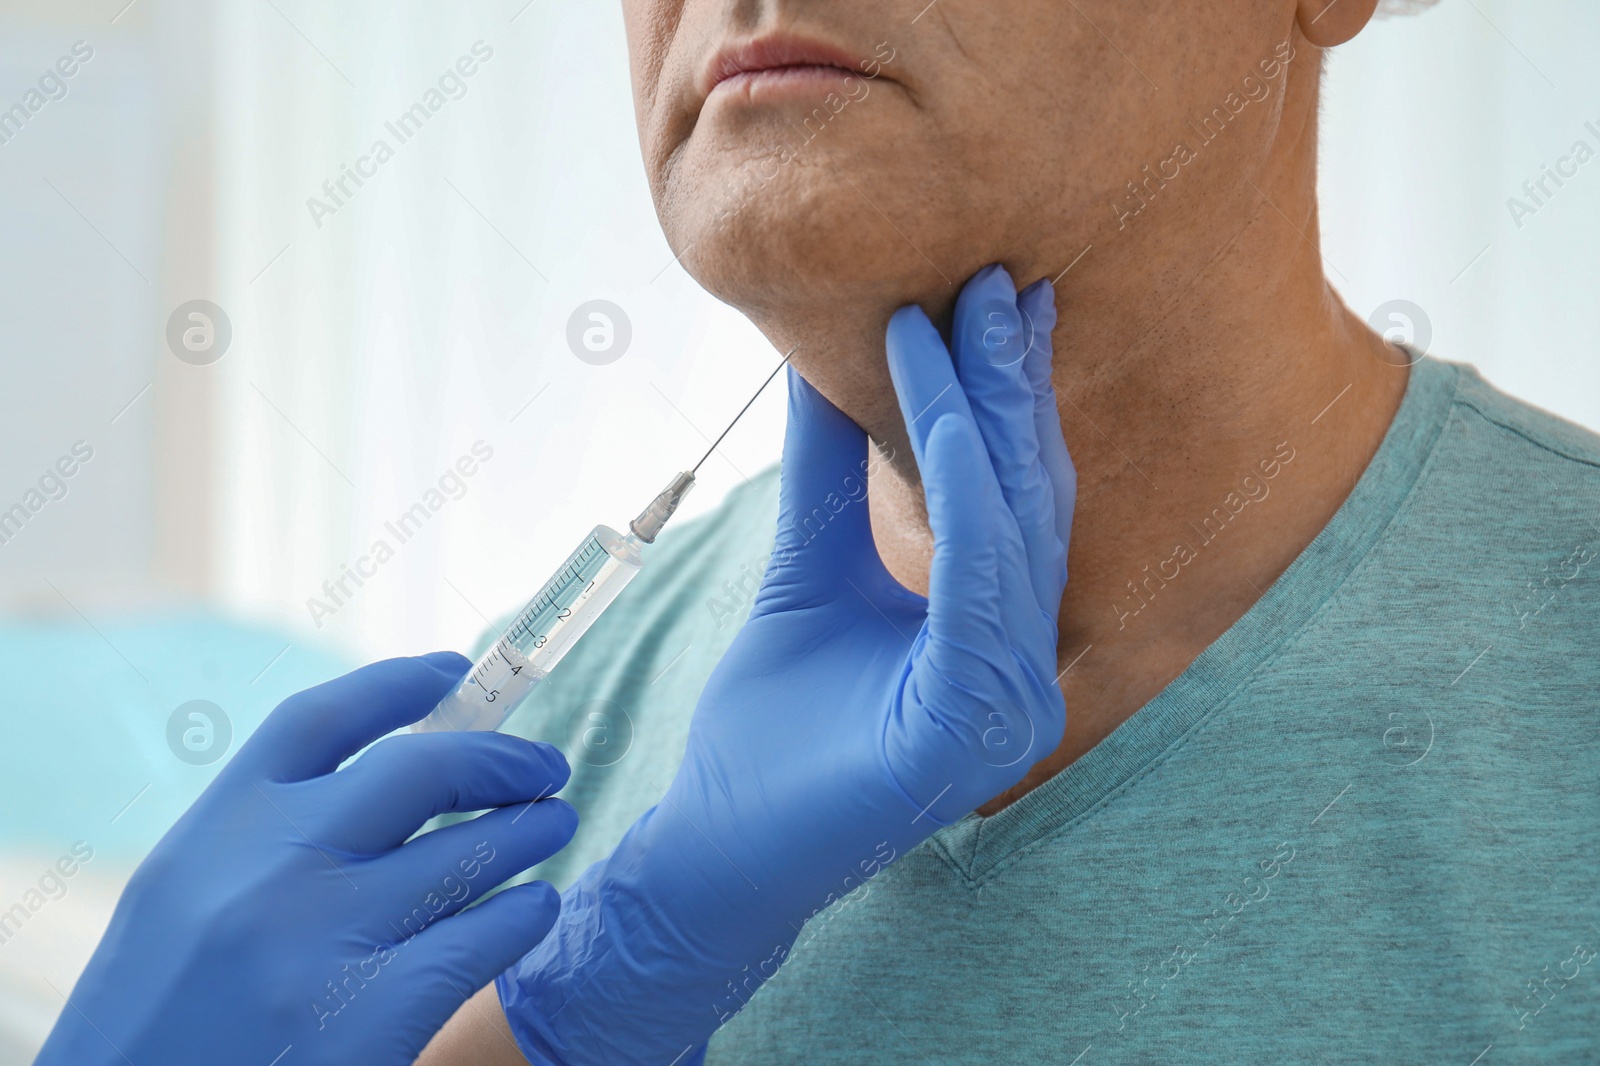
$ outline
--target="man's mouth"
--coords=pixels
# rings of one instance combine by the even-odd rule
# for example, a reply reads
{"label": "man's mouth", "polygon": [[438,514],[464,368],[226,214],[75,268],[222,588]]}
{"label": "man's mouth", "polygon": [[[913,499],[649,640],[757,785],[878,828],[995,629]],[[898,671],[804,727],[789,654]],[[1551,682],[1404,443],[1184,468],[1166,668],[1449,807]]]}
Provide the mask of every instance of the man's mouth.
{"label": "man's mouth", "polygon": [[836,88],[843,79],[863,77],[856,58],[843,49],[823,42],[795,36],[774,34],[738,42],[728,42],[712,53],[697,79],[697,87],[706,99],[732,92],[759,93],[763,96],[794,91],[826,92]]}

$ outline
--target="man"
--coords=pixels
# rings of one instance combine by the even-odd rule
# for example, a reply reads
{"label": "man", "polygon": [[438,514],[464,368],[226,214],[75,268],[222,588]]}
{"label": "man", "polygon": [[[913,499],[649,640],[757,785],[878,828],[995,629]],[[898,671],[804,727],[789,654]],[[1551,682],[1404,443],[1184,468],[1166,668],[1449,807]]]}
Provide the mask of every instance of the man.
{"label": "man", "polygon": [[[1385,346],[1330,290],[1317,249],[1316,122],[1322,52],[1361,31],[1377,0],[1220,0],[1198,5],[892,0],[876,4],[633,0],[626,4],[643,152],[664,227],[690,273],[795,355],[802,427],[827,422],[826,400],[871,435],[870,540],[890,576],[918,594],[940,582],[922,489],[928,429],[891,367],[901,305],[920,305],[959,336],[958,284],[989,262],[1057,282],[1054,389],[1080,485],[1054,661],[1067,707],[1061,739],[997,702],[1000,733],[1033,727],[1018,782],[916,847],[873,855],[773,952],[729,973],[714,940],[759,907],[694,924],[735,878],[713,854],[739,807],[682,809],[722,756],[729,790],[774,768],[739,756],[726,698],[733,685],[750,717],[773,701],[793,720],[834,714],[849,692],[814,698],[727,665],[750,658],[742,617],[772,548],[777,479],[759,477],[693,530],[685,530],[508,728],[593,748],[566,791],[584,821],[575,843],[539,872],[570,887],[551,938],[455,1016],[422,1062],[693,1060],[712,1028],[706,1062],[1505,1061],[1596,1056],[1600,1002],[1586,986],[1600,942],[1600,735],[1593,696],[1600,441],[1500,394],[1469,370]],[[861,509],[856,496],[816,492],[779,523],[778,571],[801,549],[821,554]],[[670,821],[690,859],[646,847]],[[790,880],[755,876],[749,899],[782,897]],[[789,447],[783,478],[805,480],[806,449]]]}

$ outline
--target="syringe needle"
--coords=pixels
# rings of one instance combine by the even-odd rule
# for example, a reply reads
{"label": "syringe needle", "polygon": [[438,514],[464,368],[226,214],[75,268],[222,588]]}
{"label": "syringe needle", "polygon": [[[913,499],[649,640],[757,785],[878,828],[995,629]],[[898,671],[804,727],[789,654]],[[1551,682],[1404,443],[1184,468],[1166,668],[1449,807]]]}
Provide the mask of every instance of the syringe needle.
{"label": "syringe needle", "polygon": [[540,590],[459,685],[412,729],[418,731],[498,728],[535,686],[543,680],[642,568],[641,546],[653,543],[695,482],[696,472],[798,348],[789,352],[692,470],[679,472],[631,524],[627,536],[598,525]]}
{"label": "syringe needle", "polygon": [[727,426],[702,457],[690,470],[691,475],[697,474],[699,468],[714,452],[723,440],[770,383],[787,363],[798,347],[798,345],[785,355],[783,359],[750,399]]}

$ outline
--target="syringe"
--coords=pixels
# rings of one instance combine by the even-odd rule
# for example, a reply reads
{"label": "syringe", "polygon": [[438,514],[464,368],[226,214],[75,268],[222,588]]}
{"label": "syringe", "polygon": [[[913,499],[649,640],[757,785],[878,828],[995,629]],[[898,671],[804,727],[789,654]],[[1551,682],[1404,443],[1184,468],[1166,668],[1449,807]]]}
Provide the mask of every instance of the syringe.
{"label": "syringe", "polygon": [[495,730],[555,667],[643,567],[642,546],[652,544],[694,484],[697,471],[788,360],[788,354],[691,470],[679,472],[631,524],[627,535],[603,525],[597,526],[547,581],[458,685],[426,718],[412,726],[413,731]]}

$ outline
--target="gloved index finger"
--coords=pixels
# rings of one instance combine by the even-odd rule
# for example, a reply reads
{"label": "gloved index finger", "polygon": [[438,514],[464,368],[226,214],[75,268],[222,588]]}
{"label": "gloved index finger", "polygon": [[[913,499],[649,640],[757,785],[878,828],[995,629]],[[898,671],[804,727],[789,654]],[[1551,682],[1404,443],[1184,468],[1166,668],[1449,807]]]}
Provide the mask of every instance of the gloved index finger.
{"label": "gloved index finger", "polygon": [[301,780],[330,773],[344,761],[375,740],[423,718],[460,681],[472,664],[455,652],[436,652],[425,656],[389,659],[364,667],[282,701],[241,749],[235,764],[280,780]]}
{"label": "gloved index finger", "polygon": [[920,307],[913,305],[898,309],[891,318],[886,335],[886,346],[890,371],[905,424],[920,470],[926,462],[926,443],[933,426],[943,414],[952,414],[969,423],[974,417],[957,377],[955,365],[937,330]]}
{"label": "gloved index finger", "polygon": [[1055,295],[1052,283],[1042,279],[1023,291],[1018,298],[1018,307],[1026,324],[1032,327],[1023,364],[1034,394],[1034,419],[1041,463],[1052,485],[1057,536],[1064,548],[1069,548],[1077,485],[1075,468],[1062,432],[1062,420],[1053,383],[1053,333],[1057,320]]}
{"label": "gloved index finger", "polygon": [[436,814],[470,812],[541,800],[558,793],[570,777],[570,768],[562,753],[551,745],[496,732],[403,733],[381,741],[349,766],[313,785],[324,790],[317,802],[322,811],[319,839],[346,852],[372,855],[399,846]]}
{"label": "gloved index finger", "polygon": [[969,648],[984,647],[982,655],[999,655],[1004,646],[1005,576],[1021,549],[1016,524],[1007,507],[989,455],[953,363],[936,329],[920,308],[913,306],[899,309],[890,321],[887,344],[891,373],[917,459],[934,543],[929,592],[929,623],[934,645],[963,634],[958,642]]}
{"label": "gloved index finger", "polygon": [[1008,272],[996,264],[981,271],[963,289],[957,302],[952,333],[958,374],[1008,506],[1016,520],[1024,544],[1027,575],[1038,608],[1053,620],[1059,610],[1065,570],[1065,546],[1058,537],[1054,488],[1042,463],[1033,386],[1026,365],[1039,338],[1033,336]]}
{"label": "gloved index finger", "polygon": [[[434,897],[426,909],[434,918],[445,918],[473,904],[491,890],[555,855],[573,839],[580,818],[574,808],[558,797],[493,809],[482,816],[428,831],[387,854],[377,857],[370,866],[379,885],[372,898],[375,903],[396,905],[426,920],[429,914],[414,910],[426,895]],[[408,933],[417,932],[416,923],[408,923]],[[451,877],[449,882],[441,884],[441,875]]]}

